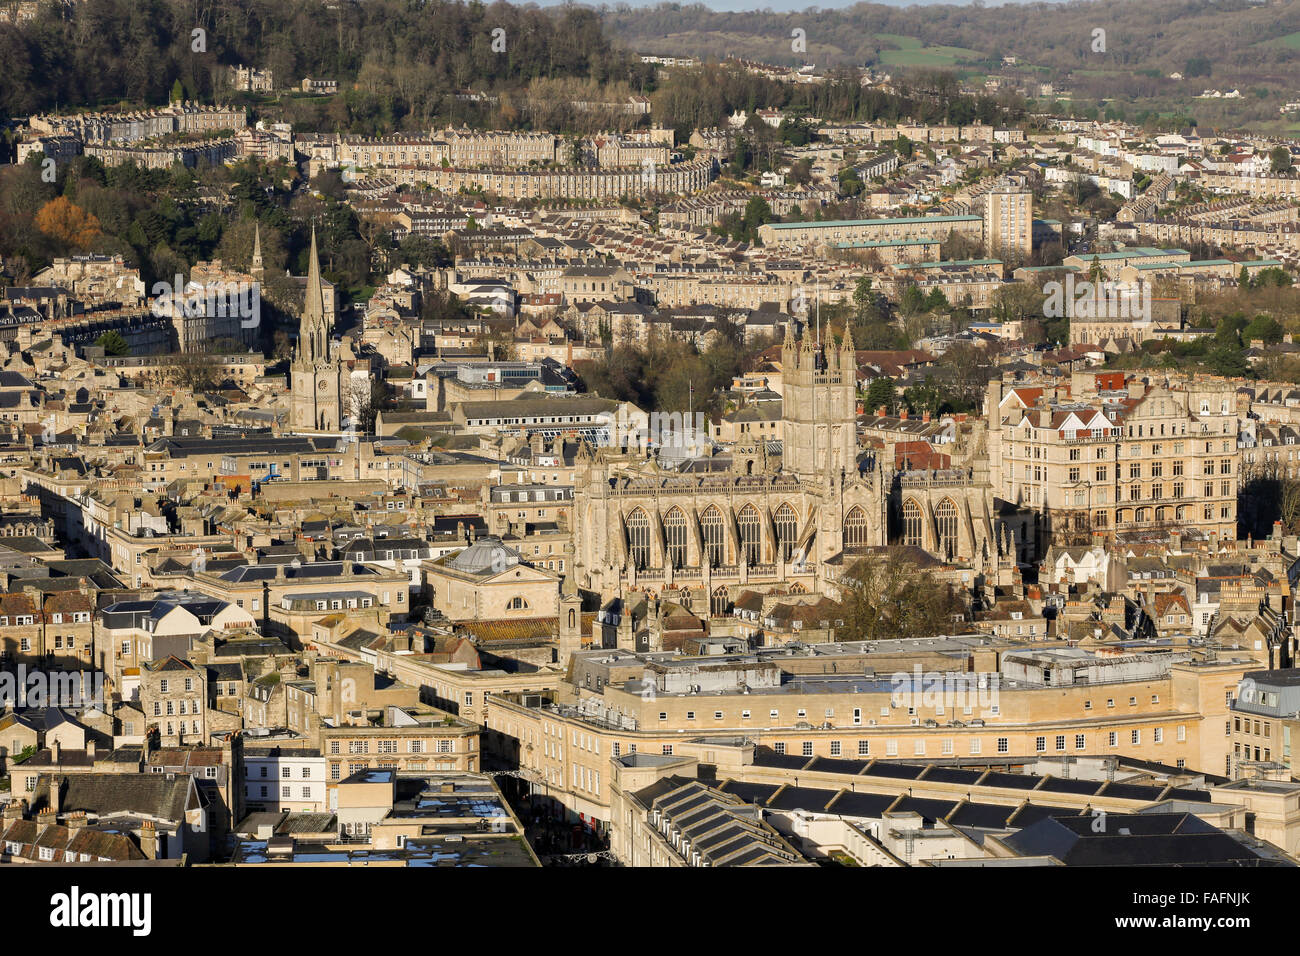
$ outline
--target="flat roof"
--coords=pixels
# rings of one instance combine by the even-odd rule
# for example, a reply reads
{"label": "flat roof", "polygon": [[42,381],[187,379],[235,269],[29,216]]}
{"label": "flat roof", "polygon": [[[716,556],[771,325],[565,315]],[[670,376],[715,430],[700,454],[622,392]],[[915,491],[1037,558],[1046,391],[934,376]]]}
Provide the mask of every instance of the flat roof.
{"label": "flat roof", "polygon": [[830,220],[794,223],[770,223],[766,225],[778,230],[875,225],[890,223],[903,224],[915,224],[933,222],[982,221],[982,217],[977,215],[952,215],[954,216],[912,217],[905,217],[851,220]]}
{"label": "flat roof", "polygon": [[1152,247],[1134,247],[1132,248],[1110,253],[1073,254],[1067,258],[1106,260],[1128,258],[1179,255],[1191,255],[1184,249],[1160,249]]}
{"label": "flat roof", "polygon": [[909,238],[907,239],[881,240],[835,243],[835,248],[876,248],[918,245],[938,245],[942,241],[937,238]]}
{"label": "flat roof", "polygon": [[1003,265],[1003,260],[992,258],[985,259],[971,259],[939,261],[933,261],[909,264],[913,268],[929,268],[947,266],[995,265]]}

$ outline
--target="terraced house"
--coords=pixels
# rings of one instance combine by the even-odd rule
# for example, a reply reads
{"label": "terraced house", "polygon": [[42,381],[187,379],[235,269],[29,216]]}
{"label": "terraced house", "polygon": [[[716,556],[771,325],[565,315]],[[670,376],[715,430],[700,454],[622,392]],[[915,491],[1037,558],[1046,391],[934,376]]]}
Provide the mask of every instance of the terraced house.
{"label": "terraced house", "polygon": [[206,670],[176,656],[154,661],[142,669],[140,685],[140,701],[151,731],[155,732],[159,744],[164,747],[176,747],[186,744],[201,744],[207,741],[208,690]]}
{"label": "terraced house", "polygon": [[61,668],[76,668],[96,665],[93,616],[94,604],[89,589],[43,593],[35,588],[26,588],[20,591],[0,594],[0,657],[10,666],[21,664]]}

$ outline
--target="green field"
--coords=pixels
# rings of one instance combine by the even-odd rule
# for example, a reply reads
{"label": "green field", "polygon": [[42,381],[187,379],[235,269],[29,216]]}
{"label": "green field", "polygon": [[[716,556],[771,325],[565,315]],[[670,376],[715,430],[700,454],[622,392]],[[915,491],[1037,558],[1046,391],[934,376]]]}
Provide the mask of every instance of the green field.
{"label": "green field", "polygon": [[1300,50],[1300,32],[1296,32],[1267,41],[1265,45],[1276,46],[1281,46],[1293,50]]}
{"label": "green field", "polygon": [[951,67],[958,63],[981,60],[986,57],[978,51],[958,47],[940,46],[924,46],[921,40],[914,37],[883,33],[873,35],[877,39],[900,48],[895,50],[882,50],[880,55],[882,64],[893,66],[910,66]]}
{"label": "green field", "polygon": [[1265,122],[1254,123],[1251,128],[1265,134],[1293,137],[1300,137],[1300,123],[1289,117],[1285,118],[1280,117],[1276,120]]}

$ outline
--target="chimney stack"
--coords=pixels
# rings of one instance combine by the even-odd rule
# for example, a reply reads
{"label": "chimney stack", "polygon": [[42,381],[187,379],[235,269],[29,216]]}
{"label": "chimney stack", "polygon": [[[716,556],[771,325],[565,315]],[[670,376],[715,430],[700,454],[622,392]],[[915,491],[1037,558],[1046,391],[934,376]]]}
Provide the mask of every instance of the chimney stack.
{"label": "chimney stack", "polygon": [[142,823],[140,834],[140,843],[142,851],[148,860],[157,860],[159,851],[159,836],[153,821],[147,820]]}

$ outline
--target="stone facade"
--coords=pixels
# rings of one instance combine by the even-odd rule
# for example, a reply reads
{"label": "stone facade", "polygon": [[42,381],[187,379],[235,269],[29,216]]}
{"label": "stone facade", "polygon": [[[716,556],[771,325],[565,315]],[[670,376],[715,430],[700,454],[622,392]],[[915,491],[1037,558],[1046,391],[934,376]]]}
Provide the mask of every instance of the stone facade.
{"label": "stone facade", "polygon": [[342,403],[346,373],[338,356],[331,347],[326,319],[316,239],[313,229],[306,294],[296,352],[291,373],[291,422],[295,430],[337,432],[342,428]]}
{"label": "stone facade", "polygon": [[843,552],[885,544],[887,479],[876,471],[874,460],[858,463],[855,436],[855,392],[851,340],[841,349],[815,350],[809,337],[797,343],[790,332],[781,353],[787,370],[786,410],[781,433],[788,451],[781,465],[766,440],[737,444],[728,463],[704,459],[707,470],[669,473],[609,449],[582,452],[576,469],[574,514],[578,580],[586,587],[611,594],[626,586],[677,590],[696,610],[706,610],[714,600],[724,604],[732,588],[759,582],[802,581],[805,587],[819,588]]}

